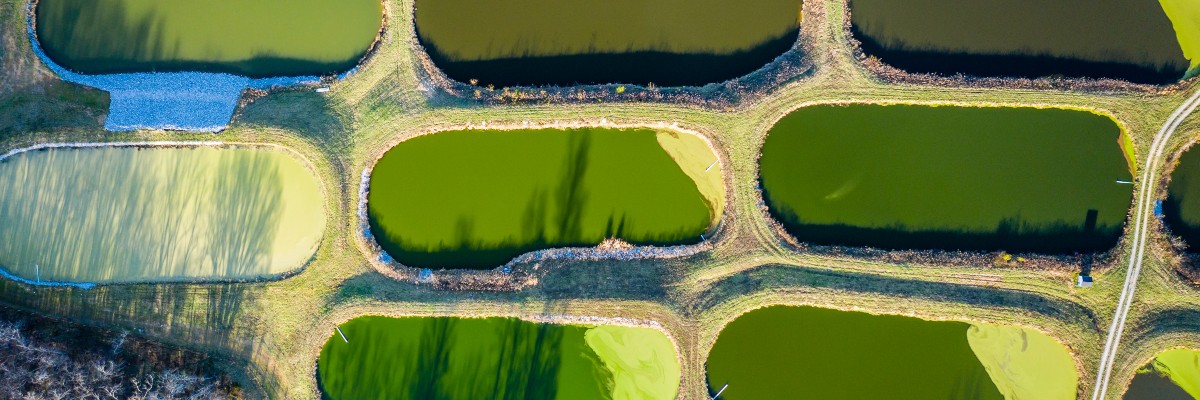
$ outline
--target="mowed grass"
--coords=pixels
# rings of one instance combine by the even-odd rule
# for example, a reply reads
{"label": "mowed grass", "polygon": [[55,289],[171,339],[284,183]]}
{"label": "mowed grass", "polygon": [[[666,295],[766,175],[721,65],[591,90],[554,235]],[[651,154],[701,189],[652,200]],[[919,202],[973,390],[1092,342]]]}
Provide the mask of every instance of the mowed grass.
{"label": "mowed grass", "polygon": [[[371,228],[379,244],[396,260],[413,267],[492,269],[523,253],[544,248],[595,245],[608,238],[619,238],[635,244],[666,245],[698,242],[712,220],[712,205],[720,199],[706,199],[696,184],[659,144],[656,131],[645,129],[616,129],[586,128],[569,130],[453,131],[418,137],[401,142],[379,159],[372,172],[368,205]],[[688,159],[689,171],[708,159],[696,155],[690,144],[672,150]],[[717,168],[708,172],[719,175]]]}
{"label": "mowed grass", "polygon": [[1104,251],[1113,246],[1120,235],[1132,195],[1132,186],[1116,182],[1132,180],[1120,143],[1122,131],[1110,118],[1086,112],[1054,109],[855,104],[810,106],[791,112],[770,129],[763,148],[760,171],[765,199],[773,215],[799,240],[813,243],[905,249],[999,250],[1068,253],[1079,251]]}
{"label": "mowed grass", "polygon": [[398,317],[359,317],[340,326],[341,333],[333,332],[321,351],[317,370],[322,392],[328,399],[472,399],[487,398],[522,399],[674,399],[679,377],[679,367],[672,344],[662,333],[652,329],[611,326],[596,327],[534,323],[511,318]]}
{"label": "mowed grass", "polygon": [[0,250],[0,266],[23,278],[50,281],[99,282],[227,280],[269,276],[291,271],[303,265],[315,251],[325,226],[324,199],[317,179],[301,159],[284,151],[265,148],[157,148],[103,147],[74,149],[52,149],[20,153],[0,163]]}
{"label": "mowed grass", "polygon": [[49,56],[65,68],[85,74],[190,70],[224,72],[257,77],[338,73],[352,68],[372,45],[382,25],[383,7],[379,0],[267,0],[245,1],[217,0],[200,1],[180,0],[45,0],[36,2],[37,37]]}

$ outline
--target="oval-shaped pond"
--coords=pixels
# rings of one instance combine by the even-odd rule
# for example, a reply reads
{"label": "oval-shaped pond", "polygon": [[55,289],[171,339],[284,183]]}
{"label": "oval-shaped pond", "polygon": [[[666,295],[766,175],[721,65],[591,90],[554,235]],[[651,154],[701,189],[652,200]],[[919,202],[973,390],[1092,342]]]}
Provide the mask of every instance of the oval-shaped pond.
{"label": "oval-shaped pond", "polygon": [[1122,151],[1132,148],[1113,119],[1088,112],[1054,109],[853,104],[804,107],[789,114],[772,127],[762,149],[760,169],[763,195],[772,215],[799,241],[825,245],[864,246],[892,249],[999,250],[1056,254],[1108,250],[1118,241],[1132,197],[1130,162],[1133,156]]}
{"label": "oval-shaped pond", "polygon": [[1200,398],[1200,351],[1184,349],[1174,349],[1160,353],[1147,365],[1139,369],[1124,395],[1124,400],[1189,400]]}
{"label": "oval-shaped pond", "polygon": [[323,347],[317,363],[318,382],[326,399],[596,399],[675,399],[680,380],[681,372],[672,341],[659,331],[651,328],[541,324],[510,318],[407,317],[399,318],[367,316],[354,319],[340,326],[340,332],[334,332]]}
{"label": "oval-shaped pond", "polygon": [[1200,251],[1200,150],[1188,149],[1180,157],[1171,174],[1171,178],[1168,188],[1168,195],[1162,204],[1163,219],[1171,233],[1182,238],[1187,245],[1187,252],[1194,253]]}
{"label": "oval-shaped pond", "polygon": [[28,280],[85,282],[175,281],[205,279],[228,280],[278,275],[302,266],[314,253],[325,227],[323,191],[307,164],[289,152],[265,147],[244,148],[188,147],[97,147],[89,148],[57,148],[22,152],[0,161],[0,247],[0,266]]}
{"label": "oval-shaped pond", "polygon": [[723,329],[710,352],[707,362],[707,380],[711,394],[725,387],[720,397],[730,400],[796,398],[834,399],[1075,399],[1078,379],[1074,362],[1064,346],[1044,334],[1022,328],[982,324],[929,321],[908,317],[875,315],[809,307],[774,306],[748,312],[731,322]]}
{"label": "oval-shaped pond", "polygon": [[213,0],[198,1],[186,0],[38,0],[35,12],[37,37],[47,55],[62,67],[84,74],[185,71],[224,72],[251,77],[322,75],[342,72],[354,67],[373,44],[382,25],[383,9],[380,0],[263,0],[247,1]]}
{"label": "oval-shaped pond", "polygon": [[1082,2],[1074,0],[850,0],[853,35],[862,43],[864,52],[898,68],[912,72],[961,73],[982,76],[1016,76],[1033,78],[1053,75],[1123,79],[1139,83],[1165,84],[1180,80],[1188,70],[1200,66],[1200,4],[1192,0],[1098,0]]}
{"label": "oval-shaped pond", "polygon": [[437,67],[452,79],[486,86],[604,84],[608,83],[655,84],[661,86],[701,85],[720,82],[745,75],[762,67],[792,48],[798,37],[802,0],[754,0],[735,2],[719,0],[524,0],[520,1],[416,0],[415,22],[418,38]]}
{"label": "oval-shaped pond", "polygon": [[367,207],[371,230],[379,245],[391,256],[405,265],[414,267],[492,269],[518,255],[539,249],[596,245],[610,237],[641,245],[695,244],[720,215],[723,205],[724,187],[717,159],[705,141],[691,134],[643,129],[582,128],[499,131],[451,131],[416,137],[400,143],[380,157],[371,174]]}

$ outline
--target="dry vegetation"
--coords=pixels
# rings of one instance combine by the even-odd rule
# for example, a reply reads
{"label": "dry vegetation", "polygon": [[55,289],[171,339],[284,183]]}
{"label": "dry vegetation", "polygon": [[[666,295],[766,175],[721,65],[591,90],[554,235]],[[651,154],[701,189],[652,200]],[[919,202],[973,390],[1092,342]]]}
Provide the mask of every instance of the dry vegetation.
{"label": "dry vegetation", "polygon": [[[0,301],[43,313],[124,330],[237,361],[249,367],[232,378],[276,398],[318,398],[314,362],[333,325],[363,314],[553,317],[560,316],[619,317],[658,321],[679,345],[683,367],[682,398],[699,399],[705,396],[704,360],[722,325],[741,313],[770,304],[802,304],[931,318],[1021,324],[1050,333],[1068,346],[1079,363],[1081,398],[1091,394],[1097,361],[1124,276],[1130,242],[1124,239],[1105,264],[1114,266],[1093,272],[1098,284],[1090,289],[1073,288],[1074,271],[1013,266],[987,258],[945,263],[924,258],[820,251],[790,245],[779,236],[756,202],[757,154],[770,124],[796,107],[827,102],[891,102],[1049,106],[1097,110],[1110,113],[1128,128],[1140,158],[1146,155],[1151,137],[1196,81],[1162,89],[1065,90],[1073,87],[1043,83],[977,85],[950,78],[931,81],[882,78],[857,58],[845,30],[845,0],[808,0],[801,40],[812,70],[793,73],[712,109],[702,100],[675,101],[643,94],[657,89],[628,87],[620,99],[591,95],[616,89],[605,86],[566,89],[563,95],[508,101],[503,97],[476,100],[473,92],[457,93],[430,79],[411,26],[412,0],[388,0],[388,27],[373,55],[356,75],[333,85],[329,94],[293,89],[267,94],[240,108],[233,127],[214,138],[226,141],[270,143],[291,147],[313,162],[325,185],[328,215],[325,236],[314,259],[293,277],[266,283],[151,284],[105,286],[92,290],[34,288],[0,281]],[[727,229],[712,250],[688,258],[632,261],[543,262],[528,269],[536,283],[514,292],[460,291],[383,276],[372,267],[369,249],[360,236],[356,216],[359,175],[379,153],[402,137],[448,125],[599,124],[602,119],[613,124],[674,124],[707,135],[720,152],[728,175]],[[99,130],[105,95],[48,78],[24,43],[23,0],[5,0],[0,5],[4,86],[0,90],[0,151],[48,141],[213,140],[211,135],[164,132],[105,133]],[[1150,251],[1113,376],[1115,387],[1124,385],[1151,354],[1165,347],[1193,344],[1200,338],[1200,295],[1174,268],[1175,251],[1159,229],[1150,238]],[[1169,144],[1173,150],[1199,137],[1200,129],[1194,116]]]}
{"label": "dry vegetation", "polygon": [[0,399],[172,399],[182,398],[203,399],[220,399],[241,398],[241,391],[230,383],[227,376],[212,376],[217,373],[202,354],[174,349],[130,336],[126,333],[111,336],[98,331],[40,318],[20,319],[20,315],[6,310],[0,322]]}

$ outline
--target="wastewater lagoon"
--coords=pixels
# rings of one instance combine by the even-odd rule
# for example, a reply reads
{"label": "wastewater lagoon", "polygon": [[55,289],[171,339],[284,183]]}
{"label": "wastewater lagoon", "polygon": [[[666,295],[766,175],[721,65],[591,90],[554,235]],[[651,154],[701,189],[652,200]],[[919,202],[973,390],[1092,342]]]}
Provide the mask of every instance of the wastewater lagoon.
{"label": "wastewater lagoon", "polygon": [[1160,353],[1147,365],[1139,369],[1123,397],[1126,400],[1189,400],[1200,398],[1200,352],[1186,349],[1174,349]]}
{"label": "wastewater lagoon", "polygon": [[54,148],[18,153],[0,161],[0,224],[0,266],[23,279],[65,282],[110,282],[232,280],[283,274],[303,266],[315,251],[325,227],[323,194],[317,180],[305,163],[288,151],[266,148],[166,147],[97,147],[89,148]]}
{"label": "wastewater lagoon", "polygon": [[888,249],[931,249],[977,251],[999,250],[1053,254],[1107,251],[1120,237],[1132,196],[1131,175],[1132,146],[1113,119],[1088,112],[1058,109],[853,104],[808,106],[790,113],[771,128],[763,146],[760,169],[763,197],[771,213],[793,237],[803,242],[824,245],[865,246]]}
{"label": "wastewater lagoon", "polygon": [[1123,79],[1137,83],[1166,84],[1180,80],[1187,72],[1200,66],[1200,3],[1191,0],[911,0],[850,0],[852,32],[867,54],[878,57],[884,62],[906,71],[1034,78],[1046,76],[1061,76]]}
{"label": "wastewater lagoon", "polygon": [[802,1],[798,0],[755,0],[736,2],[717,0],[520,0],[514,1],[416,0],[415,20],[417,36],[436,66],[452,79],[462,82],[476,82],[479,86],[558,85],[624,83],[665,86],[692,86],[717,83],[753,72],[791,49],[798,37]]}
{"label": "wastewater lagoon", "polygon": [[317,364],[318,381],[325,399],[481,399],[674,399],[678,389],[681,372],[672,341],[656,329],[604,325],[593,326],[534,323],[512,318],[407,317],[399,318],[367,316],[354,319],[340,326],[340,332],[334,331],[322,349]]}
{"label": "wastewater lagoon", "polygon": [[726,388],[720,397],[731,400],[793,398],[845,399],[911,399],[915,400],[956,399],[1075,399],[1078,380],[1074,361],[1064,347],[1053,339],[1036,331],[1015,327],[957,322],[930,321],[900,316],[884,316],[809,307],[773,306],[749,312],[729,323],[721,332],[709,354],[706,366],[710,394]]}
{"label": "wastewater lagoon", "polygon": [[35,11],[37,37],[47,55],[62,67],[83,74],[107,74],[133,72],[175,72],[179,71],[224,72],[253,78],[336,74],[353,68],[373,44],[382,25],[383,9],[379,0],[267,0],[245,1],[215,0],[198,1],[184,0],[38,0]]}
{"label": "wastewater lagoon", "polygon": [[499,131],[475,130],[441,132],[405,140],[381,156],[371,174],[366,206],[371,230],[377,243],[395,260],[412,267],[494,269],[522,253],[549,248],[594,246],[611,237],[638,245],[672,245],[697,243],[722,212],[724,197],[720,165],[705,141],[695,136],[678,132],[637,129],[582,128]]}
{"label": "wastewater lagoon", "polygon": [[1168,188],[1168,195],[1162,204],[1163,220],[1173,235],[1182,238],[1187,245],[1189,252],[1194,253],[1200,249],[1200,151],[1192,148],[1183,153],[1171,174],[1171,178]]}

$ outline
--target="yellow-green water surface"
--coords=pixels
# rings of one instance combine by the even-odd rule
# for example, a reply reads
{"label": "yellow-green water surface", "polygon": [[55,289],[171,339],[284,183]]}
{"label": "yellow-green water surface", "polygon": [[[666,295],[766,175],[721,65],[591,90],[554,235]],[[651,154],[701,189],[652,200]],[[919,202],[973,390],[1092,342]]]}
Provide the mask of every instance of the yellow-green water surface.
{"label": "yellow-green water surface", "polygon": [[1185,349],[1172,349],[1158,354],[1148,365],[1140,369],[1124,396],[1125,400],[1159,400],[1192,399],[1200,398],[1200,351]]}
{"label": "yellow-green water surface", "polygon": [[1123,133],[1113,119],[1088,112],[1058,109],[853,104],[810,106],[791,112],[771,128],[763,146],[760,170],[764,198],[771,212],[795,238],[808,243],[902,249],[995,250],[1065,253],[1109,250],[1120,236],[1132,196],[1130,165],[1122,149]]}
{"label": "yellow-green water surface", "polygon": [[796,39],[801,18],[801,0],[605,0],[417,0],[415,20],[419,38],[439,67],[451,77],[464,82],[475,78],[482,85],[601,83],[654,83],[665,86],[682,84],[695,85],[722,81],[751,72],[788,50]]}
{"label": "yellow-green water surface", "polygon": [[917,72],[964,73],[977,75],[1037,77],[1055,75],[1116,78],[1145,83],[1170,83],[1182,78],[1187,70],[1200,64],[1200,2],[1188,0],[851,0],[853,31],[866,51],[899,68]]}
{"label": "yellow-green water surface", "polygon": [[325,227],[324,198],[317,179],[303,161],[286,151],[266,148],[166,147],[101,147],[38,150],[17,154],[0,163],[0,266],[24,278],[52,281],[92,282],[171,281],[202,279],[227,280],[275,275],[299,268],[313,255]]}
{"label": "yellow-green water surface", "polygon": [[1065,347],[1039,332],[1019,328],[957,322],[929,321],[908,317],[869,314],[808,307],[773,306],[749,312],[732,321],[722,330],[709,354],[706,364],[709,390],[714,393],[724,387],[721,398],[732,400],[789,398],[840,399],[910,399],[914,400],[965,399],[1074,399],[1078,382],[1073,361]]}
{"label": "yellow-green water surface", "polygon": [[473,130],[440,132],[403,141],[383,155],[372,170],[367,206],[372,231],[378,244],[399,262],[412,267],[493,269],[521,254],[546,248],[594,246],[611,237],[640,245],[669,245],[697,243],[719,214],[724,194],[716,158],[700,138],[690,135],[642,129],[581,128],[577,129],[528,129],[508,131]]}
{"label": "yellow-green water surface", "polygon": [[333,332],[321,351],[317,369],[318,381],[325,397],[331,399],[580,399],[674,399],[679,385],[680,369],[672,342],[659,331],[648,328],[543,324],[508,318],[473,319],[448,317],[417,317],[395,318],[370,316],[357,318],[339,326],[342,333]]}
{"label": "yellow-green water surface", "polygon": [[48,56],[63,67],[83,74],[182,71],[228,72],[253,77],[320,75],[343,72],[353,67],[372,45],[382,25],[383,9],[380,0],[84,0],[38,0],[36,9],[37,37]]}

